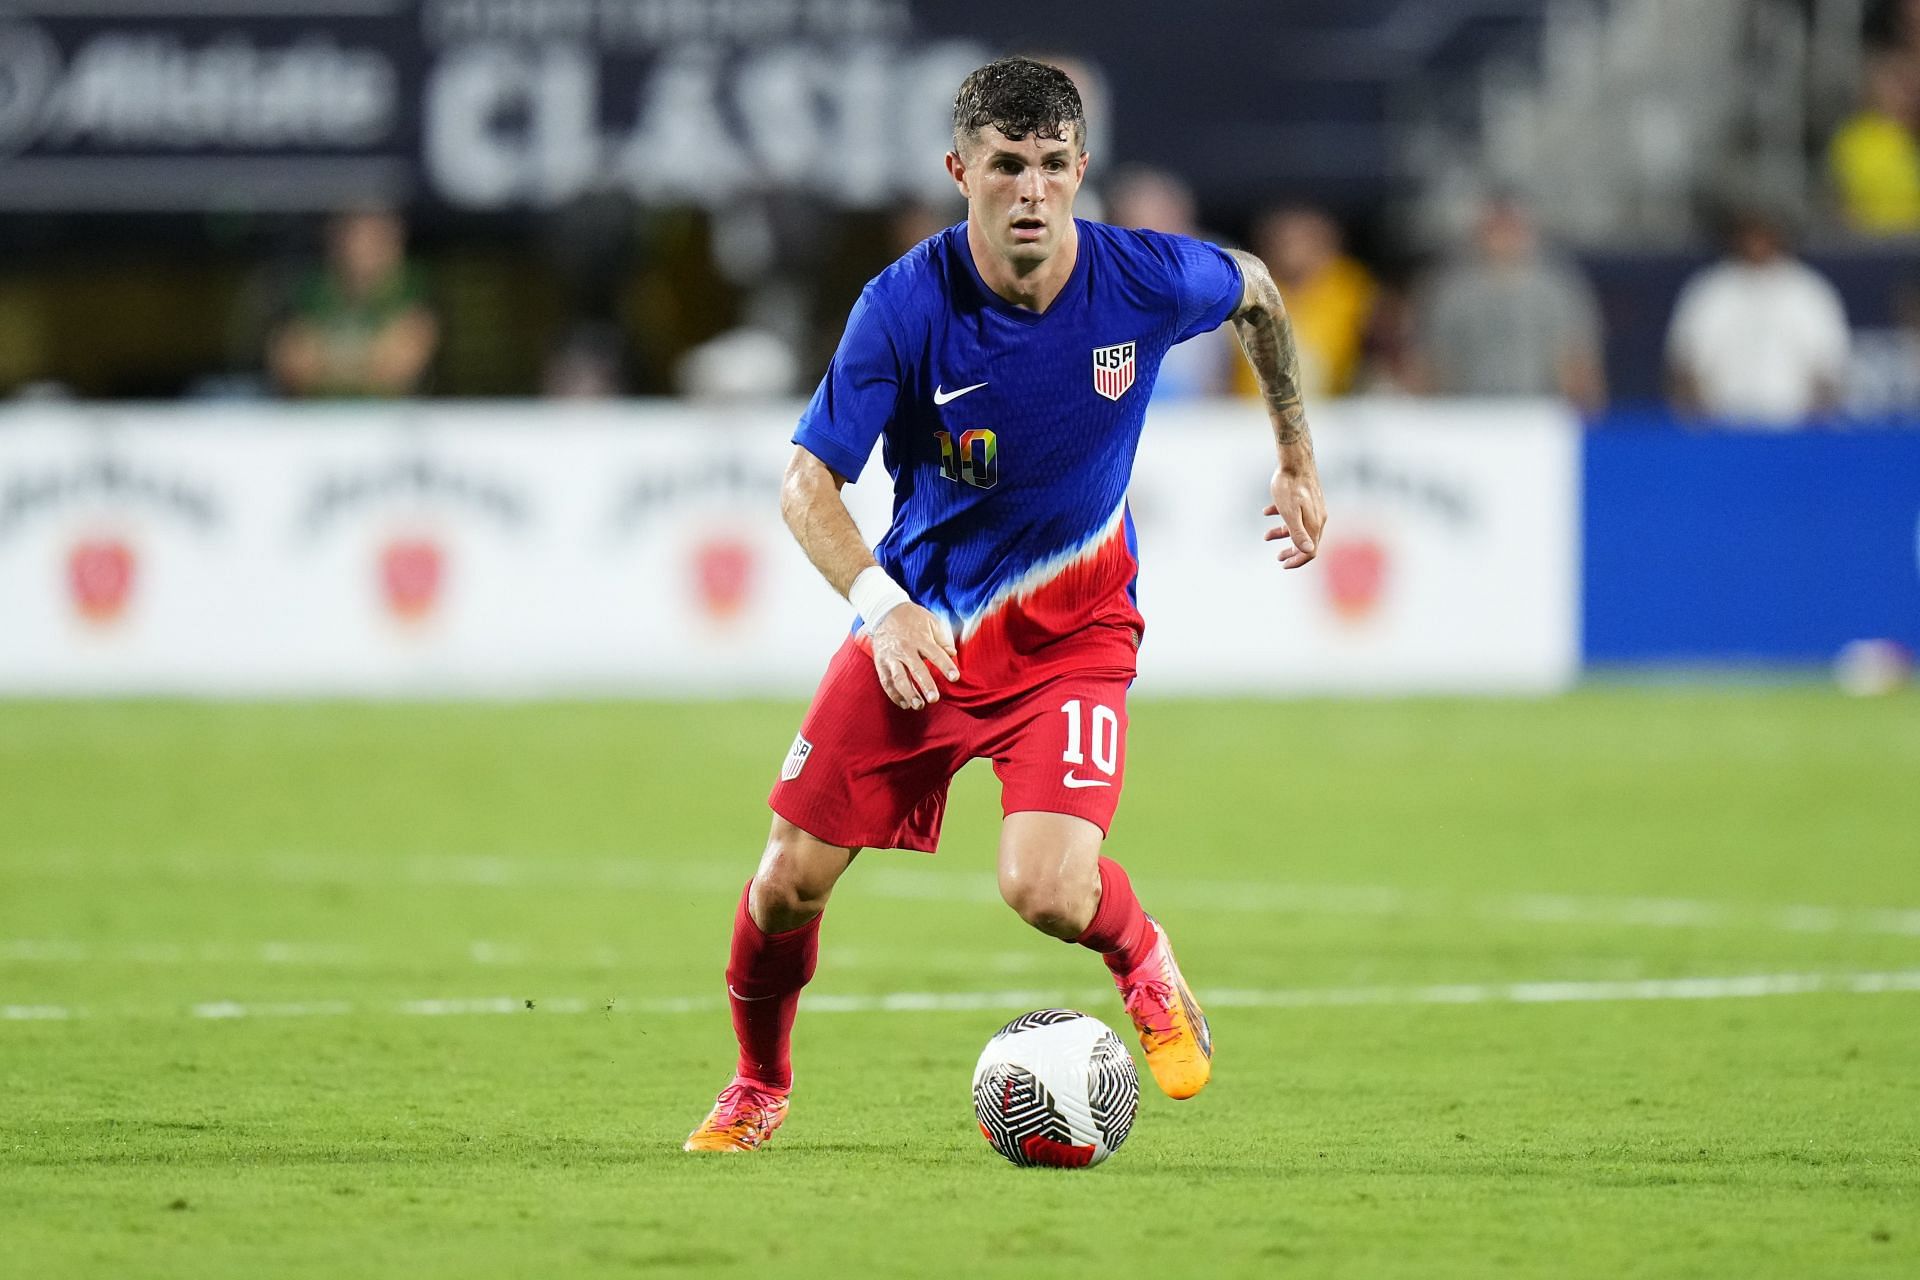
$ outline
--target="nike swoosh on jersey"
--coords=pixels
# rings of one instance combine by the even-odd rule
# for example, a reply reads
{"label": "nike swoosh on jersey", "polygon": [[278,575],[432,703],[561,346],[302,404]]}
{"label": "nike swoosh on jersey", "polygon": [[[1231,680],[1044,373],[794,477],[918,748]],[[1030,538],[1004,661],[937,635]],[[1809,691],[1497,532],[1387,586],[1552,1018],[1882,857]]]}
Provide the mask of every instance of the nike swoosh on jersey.
{"label": "nike swoosh on jersey", "polygon": [[951,391],[944,391],[938,384],[933,394],[933,401],[936,406],[940,406],[989,384],[985,381]]}
{"label": "nike swoosh on jersey", "polygon": [[1078,789],[1094,787],[1108,787],[1113,784],[1109,781],[1094,779],[1084,779],[1077,777],[1075,771],[1069,770],[1063,780],[1063,785],[1070,789]]}

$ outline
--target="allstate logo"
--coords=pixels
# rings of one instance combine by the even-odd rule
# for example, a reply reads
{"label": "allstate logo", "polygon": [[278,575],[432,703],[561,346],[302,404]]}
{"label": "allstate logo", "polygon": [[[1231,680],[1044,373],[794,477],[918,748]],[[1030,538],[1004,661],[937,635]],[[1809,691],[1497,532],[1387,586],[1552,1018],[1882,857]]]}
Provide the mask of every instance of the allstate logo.
{"label": "allstate logo", "polygon": [[34,141],[41,129],[45,112],[61,72],[60,50],[51,37],[39,27],[20,22],[0,19],[0,154],[21,150]]}

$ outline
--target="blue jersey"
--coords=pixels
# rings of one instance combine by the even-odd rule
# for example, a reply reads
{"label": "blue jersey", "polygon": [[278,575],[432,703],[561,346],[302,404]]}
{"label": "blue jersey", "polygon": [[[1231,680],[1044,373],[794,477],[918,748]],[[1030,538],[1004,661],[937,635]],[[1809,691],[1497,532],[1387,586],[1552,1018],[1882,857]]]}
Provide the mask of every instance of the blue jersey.
{"label": "blue jersey", "polygon": [[1112,624],[1138,639],[1135,542],[1125,499],[1145,412],[1162,359],[1174,344],[1219,327],[1242,300],[1242,276],[1231,258],[1212,244],[1180,236],[1077,220],[1079,252],[1063,291],[1042,314],[1022,309],[998,297],[981,281],[962,223],[924,241],[868,284],[856,304],[829,369],[803,415],[793,440],[849,481],[858,478],[878,437],[895,493],[892,524],[875,552],[877,561],[923,606],[950,622],[961,644],[963,679],[969,650],[1010,660],[1093,625]]}

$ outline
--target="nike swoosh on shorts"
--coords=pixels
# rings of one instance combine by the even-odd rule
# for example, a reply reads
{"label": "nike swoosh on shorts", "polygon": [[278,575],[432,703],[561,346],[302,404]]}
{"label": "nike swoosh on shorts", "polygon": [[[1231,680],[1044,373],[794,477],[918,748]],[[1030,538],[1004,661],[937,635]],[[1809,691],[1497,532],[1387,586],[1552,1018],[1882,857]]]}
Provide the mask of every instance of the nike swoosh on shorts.
{"label": "nike swoosh on shorts", "polygon": [[1112,785],[1111,781],[1078,778],[1073,770],[1069,770],[1063,780],[1063,785],[1070,789],[1078,789],[1094,787],[1108,787]]}

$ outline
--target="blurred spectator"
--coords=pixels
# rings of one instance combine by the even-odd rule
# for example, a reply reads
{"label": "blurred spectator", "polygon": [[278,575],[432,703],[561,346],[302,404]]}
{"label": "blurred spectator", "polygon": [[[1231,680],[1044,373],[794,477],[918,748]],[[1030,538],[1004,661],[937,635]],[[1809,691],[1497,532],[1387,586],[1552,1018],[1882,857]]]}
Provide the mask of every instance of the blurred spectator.
{"label": "blurred spectator", "polygon": [[[1296,206],[1270,211],[1257,222],[1254,232],[1254,251],[1266,262],[1281,293],[1299,345],[1303,387],[1309,398],[1344,395],[1355,387],[1369,324],[1379,292],[1375,280],[1363,265],[1345,254],[1341,229],[1329,215],[1312,207]],[[1242,361],[1235,365],[1236,387],[1246,395],[1259,394],[1250,368]]]}
{"label": "blurred spectator", "polygon": [[[1146,166],[1128,165],[1117,170],[1109,184],[1109,220],[1113,225],[1159,231],[1218,241],[1199,227],[1195,199],[1186,184],[1173,174]],[[1230,333],[1203,335],[1170,348],[1163,362],[1151,399],[1157,403],[1218,396],[1228,392],[1233,368],[1239,363]]]}
{"label": "blurred spectator", "polygon": [[405,227],[393,212],[365,210],[338,215],[326,227],[326,263],[298,287],[290,316],[276,330],[267,349],[271,375],[280,390],[295,396],[398,396],[420,392],[438,344],[439,326],[428,304],[420,271],[405,260]]}
{"label": "blurred spectator", "polygon": [[1518,201],[1505,197],[1489,200],[1477,220],[1472,251],[1443,266],[1421,299],[1416,320],[1418,352],[1413,373],[1414,390],[1457,396],[1562,396],[1589,414],[1604,408],[1606,394],[1601,355],[1601,327],[1597,302],[1589,285],[1573,266],[1543,252],[1531,216]]}
{"label": "blurred spectator", "polygon": [[613,398],[624,394],[627,384],[626,335],[616,324],[603,322],[577,324],[549,354],[543,366],[541,381],[542,394],[547,398],[584,400]]}
{"label": "blurred spectator", "polygon": [[1864,101],[1861,109],[1841,126],[1830,143],[1828,158],[1830,172],[1846,222],[1857,231],[1880,236],[1920,232],[1920,146],[1915,137],[1916,111],[1920,106],[1920,63],[1904,52],[1884,51],[1873,54],[1867,62]]}
{"label": "blurred spectator", "polygon": [[1414,299],[1405,284],[1382,280],[1374,296],[1362,358],[1352,392],[1362,395],[1405,395],[1413,392],[1417,386],[1418,364],[1418,317]]}
{"label": "blurred spectator", "polygon": [[1849,353],[1849,330],[1840,296],[1827,280],[1791,254],[1783,226],[1773,217],[1754,209],[1738,213],[1731,222],[1728,257],[1692,276],[1681,293],[1668,333],[1667,352],[1674,401],[1684,410],[1786,428],[1839,405]]}
{"label": "blurred spectator", "polygon": [[794,351],[780,334],[749,325],[731,329],[690,349],[681,358],[676,369],[676,390],[690,399],[711,404],[751,402],[780,399],[798,392],[799,367]]}
{"label": "blurred spectator", "polygon": [[928,239],[965,218],[965,208],[943,207],[925,199],[909,199],[897,203],[888,211],[886,225],[889,253],[887,265]]}
{"label": "blurred spectator", "polygon": [[1868,0],[1863,24],[1869,47],[1876,49],[1902,49],[1920,57],[1920,0]]}

